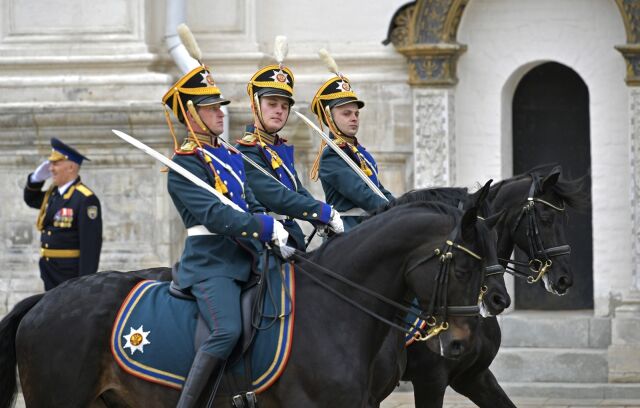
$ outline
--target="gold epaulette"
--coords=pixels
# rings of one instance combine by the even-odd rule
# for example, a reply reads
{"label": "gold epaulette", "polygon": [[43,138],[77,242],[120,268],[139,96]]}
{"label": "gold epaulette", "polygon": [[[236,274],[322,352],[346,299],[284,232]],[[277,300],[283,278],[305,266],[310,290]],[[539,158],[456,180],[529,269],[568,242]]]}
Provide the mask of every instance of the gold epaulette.
{"label": "gold epaulette", "polygon": [[238,143],[247,146],[255,146],[258,140],[258,139],[256,135],[252,133],[246,133],[244,137],[240,140],[238,140]]}
{"label": "gold epaulette", "polygon": [[176,150],[175,154],[194,154],[197,148],[198,148],[198,144],[196,142],[189,140],[185,140],[178,150]]}
{"label": "gold epaulette", "polygon": [[88,197],[94,194],[91,190],[84,185],[83,184],[80,184],[76,185],[76,190],[83,194],[84,196]]}

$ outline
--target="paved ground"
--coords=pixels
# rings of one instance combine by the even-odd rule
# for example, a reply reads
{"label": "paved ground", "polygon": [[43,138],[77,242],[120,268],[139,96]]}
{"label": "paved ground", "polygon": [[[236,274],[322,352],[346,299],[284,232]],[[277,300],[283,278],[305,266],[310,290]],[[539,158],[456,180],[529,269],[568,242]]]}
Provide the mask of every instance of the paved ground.
{"label": "paved ground", "polygon": [[[574,400],[543,398],[514,398],[514,403],[519,408],[588,408],[595,407],[618,408],[640,408],[640,400],[611,400],[589,399]],[[409,392],[396,392],[383,402],[381,408],[414,408],[413,399],[413,394]],[[466,398],[453,394],[445,396],[445,408],[472,408],[476,406]],[[25,408],[24,402],[20,395],[15,408]]]}
{"label": "paved ground", "polygon": [[[585,408],[596,407],[619,408],[640,408],[640,400],[612,400],[590,399],[571,400],[552,398],[513,398],[514,404],[519,408],[539,408],[543,407],[552,408]],[[396,392],[383,402],[381,408],[414,408],[413,399],[413,394],[409,392]],[[445,396],[445,408],[471,408],[476,406],[467,399],[454,393]]]}

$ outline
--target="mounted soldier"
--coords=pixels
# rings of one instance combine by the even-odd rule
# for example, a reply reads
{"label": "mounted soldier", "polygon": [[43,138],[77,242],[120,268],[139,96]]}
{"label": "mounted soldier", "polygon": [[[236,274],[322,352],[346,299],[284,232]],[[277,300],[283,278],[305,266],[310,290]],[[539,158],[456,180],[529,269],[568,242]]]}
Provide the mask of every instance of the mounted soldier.
{"label": "mounted soldier", "polygon": [[[348,78],[338,71],[338,67],[332,57],[323,49],[319,54],[329,69],[335,76],[325,82],[316,93],[310,107],[317,117],[320,126],[327,126],[330,132],[329,137],[362,171],[357,172],[350,168],[350,164],[333,149],[327,148],[323,139],[311,172],[311,178],[315,180],[320,179],[328,203],[341,213],[346,231],[358,224],[362,215],[387,203],[393,196],[380,182],[377,164],[373,157],[359,141],[356,136],[359,128],[359,112],[365,105],[356,95]],[[376,193],[362,177],[368,177],[383,195]]]}
{"label": "mounted soldier", "polygon": [[[83,161],[88,159],[73,148],[56,138],[51,138],[52,154],[32,173],[28,176],[24,192],[24,201],[31,207],[40,209],[36,225],[41,234],[41,257],[39,263],[41,277],[47,291],[69,279],[97,272],[102,244],[102,222],[100,201],[94,193],[82,183],[79,175],[80,167]],[[46,191],[41,190],[48,178],[52,178],[51,187]]]}
{"label": "mounted soldier", "polygon": [[238,149],[264,169],[267,174],[252,166],[245,165],[248,181],[257,198],[284,226],[290,234],[290,245],[301,250],[305,249],[304,235],[300,227],[293,219],[309,221],[316,226],[328,225],[333,232],[343,232],[343,226],[339,214],[329,205],[314,198],[301,183],[295,168],[294,155],[294,147],[278,134],[286,124],[292,106],[295,102],[293,96],[294,76],[290,69],[282,64],[286,53],[286,38],[279,36],[276,40],[275,52],[277,64],[265,66],[257,71],[250,79],[247,89],[250,99],[254,122],[246,127],[244,137],[238,141]]}
{"label": "mounted soldier", "polygon": [[[200,51],[189,50],[200,65],[179,79],[163,97],[162,102],[185,127],[187,135],[179,145],[167,112],[167,120],[174,140],[175,152],[173,161],[212,186],[219,193],[247,212],[240,212],[172,170],[168,173],[168,190],[187,230],[185,246],[177,271],[178,285],[181,289],[189,288],[197,300],[198,308],[212,333],[197,352],[185,383],[177,407],[193,407],[203,393],[210,378],[214,379],[214,394],[222,376],[227,359],[241,334],[241,311],[240,298],[241,284],[248,279],[252,269],[256,266],[264,243],[272,241],[283,245],[287,240],[288,234],[281,224],[264,214],[265,210],[255,198],[247,182],[241,156],[220,144],[218,137],[224,130],[222,106],[229,103],[223,96],[214,81],[210,69],[200,63]],[[198,48],[185,25],[179,30],[185,44]]]}

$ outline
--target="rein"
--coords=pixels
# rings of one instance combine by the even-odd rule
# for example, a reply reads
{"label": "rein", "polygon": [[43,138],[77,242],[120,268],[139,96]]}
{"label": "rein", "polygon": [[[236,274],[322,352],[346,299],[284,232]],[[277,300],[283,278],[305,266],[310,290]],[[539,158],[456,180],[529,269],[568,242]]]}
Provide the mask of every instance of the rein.
{"label": "rein", "polygon": [[[341,299],[372,317],[397,330],[410,335],[415,335],[416,339],[424,341],[439,334],[440,332],[448,329],[447,315],[456,316],[474,316],[479,314],[480,309],[478,305],[464,306],[448,306],[446,294],[448,286],[449,267],[453,257],[452,248],[459,249],[468,255],[480,260],[480,256],[463,246],[453,242],[453,239],[457,233],[457,227],[452,232],[451,237],[447,240],[443,249],[436,248],[431,254],[421,259],[405,271],[405,276],[421,265],[439,256],[440,265],[428,314],[416,314],[415,310],[390,299],[368,288],[354,282],[302,256],[297,252],[290,258],[298,262],[305,262],[313,266],[326,275],[335,279],[354,289],[366,294],[396,309],[401,312],[410,313],[427,322],[428,328],[424,334],[425,329],[411,325],[408,329],[378,314],[343,294],[303,268],[297,268],[316,283]],[[443,323],[436,327],[436,315],[440,311],[444,317]],[[488,268],[494,271],[498,267],[503,270],[500,265],[494,265]],[[436,308],[436,297],[440,302]],[[418,333],[412,333],[412,329]]]}
{"label": "rein", "polygon": [[[519,227],[523,219],[527,218],[527,229],[526,234],[528,239],[529,249],[529,262],[524,262],[502,258],[497,259],[506,263],[505,271],[515,277],[525,279],[530,284],[538,282],[547,272],[553,263],[551,257],[566,255],[570,254],[571,250],[570,245],[563,245],[549,248],[545,248],[540,234],[540,230],[536,215],[537,213],[535,203],[538,202],[555,210],[560,212],[565,211],[564,205],[558,206],[544,200],[534,197],[535,191],[539,183],[537,177],[532,174],[532,183],[530,187],[526,204],[522,209],[511,232],[513,236]],[[533,275],[519,270],[508,265],[523,266],[529,268]]]}

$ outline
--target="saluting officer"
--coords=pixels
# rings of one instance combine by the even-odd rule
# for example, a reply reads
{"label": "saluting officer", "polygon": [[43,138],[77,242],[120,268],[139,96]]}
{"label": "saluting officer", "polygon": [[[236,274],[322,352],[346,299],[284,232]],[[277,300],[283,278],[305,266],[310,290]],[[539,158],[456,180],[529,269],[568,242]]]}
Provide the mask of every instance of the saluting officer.
{"label": "saluting officer", "polygon": [[393,196],[380,182],[377,164],[373,157],[359,141],[356,136],[359,128],[360,110],[365,106],[364,102],[358,99],[347,77],[340,73],[335,62],[326,50],[320,50],[320,56],[335,76],[325,82],[316,93],[310,107],[317,117],[321,127],[326,126],[331,130],[329,135],[335,142],[379,189],[388,200],[384,199],[373,191],[367,184],[337,153],[322,142],[311,172],[311,178],[315,180],[320,178],[327,202],[340,212],[344,222],[345,230],[349,230],[359,223],[363,215],[387,203]]}
{"label": "saluting officer", "polygon": [[224,131],[223,112],[220,107],[229,103],[215,84],[209,68],[203,65],[197,67],[178,80],[163,97],[163,103],[186,128],[187,136],[179,146],[170,123],[176,149],[172,160],[203,180],[247,212],[240,212],[223,203],[220,199],[173,171],[168,173],[168,190],[187,230],[187,238],[178,269],[178,285],[182,288],[190,288],[197,300],[198,308],[212,333],[197,352],[178,402],[178,408],[194,407],[212,377],[216,385],[223,374],[226,361],[241,334],[241,315],[240,292],[242,282],[247,281],[265,243],[273,240],[278,244],[285,244],[289,233],[270,216],[264,214],[264,209],[255,199],[247,183],[241,156],[220,145],[217,137]]}
{"label": "saluting officer", "polygon": [[278,64],[265,66],[257,71],[250,79],[247,89],[250,99],[254,122],[246,127],[245,135],[238,143],[238,149],[272,175],[272,178],[245,162],[248,181],[257,198],[284,226],[290,234],[289,245],[301,250],[305,250],[304,234],[294,218],[308,221],[315,225],[327,225],[335,232],[343,232],[343,227],[340,215],[327,204],[314,198],[300,182],[295,167],[294,146],[287,144],[287,140],[278,135],[285,125],[289,116],[291,107],[295,103],[293,96],[294,76],[290,69],[282,64],[286,50],[286,39],[279,36],[276,40],[275,54]]}
{"label": "saluting officer", "polygon": [[[52,152],[50,157],[28,176],[24,192],[24,201],[31,207],[40,209],[36,225],[41,234],[41,244],[39,265],[41,277],[44,282],[45,290],[50,290],[68,279],[97,272],[102,242],[102,223],[100,202],[96,195],[80,181],[79,170],[83,160],[89,160],[71,147],[56,138],[51,138]],[[45,181],[52,177],[52,184],[48,190],[42,191]]]}

